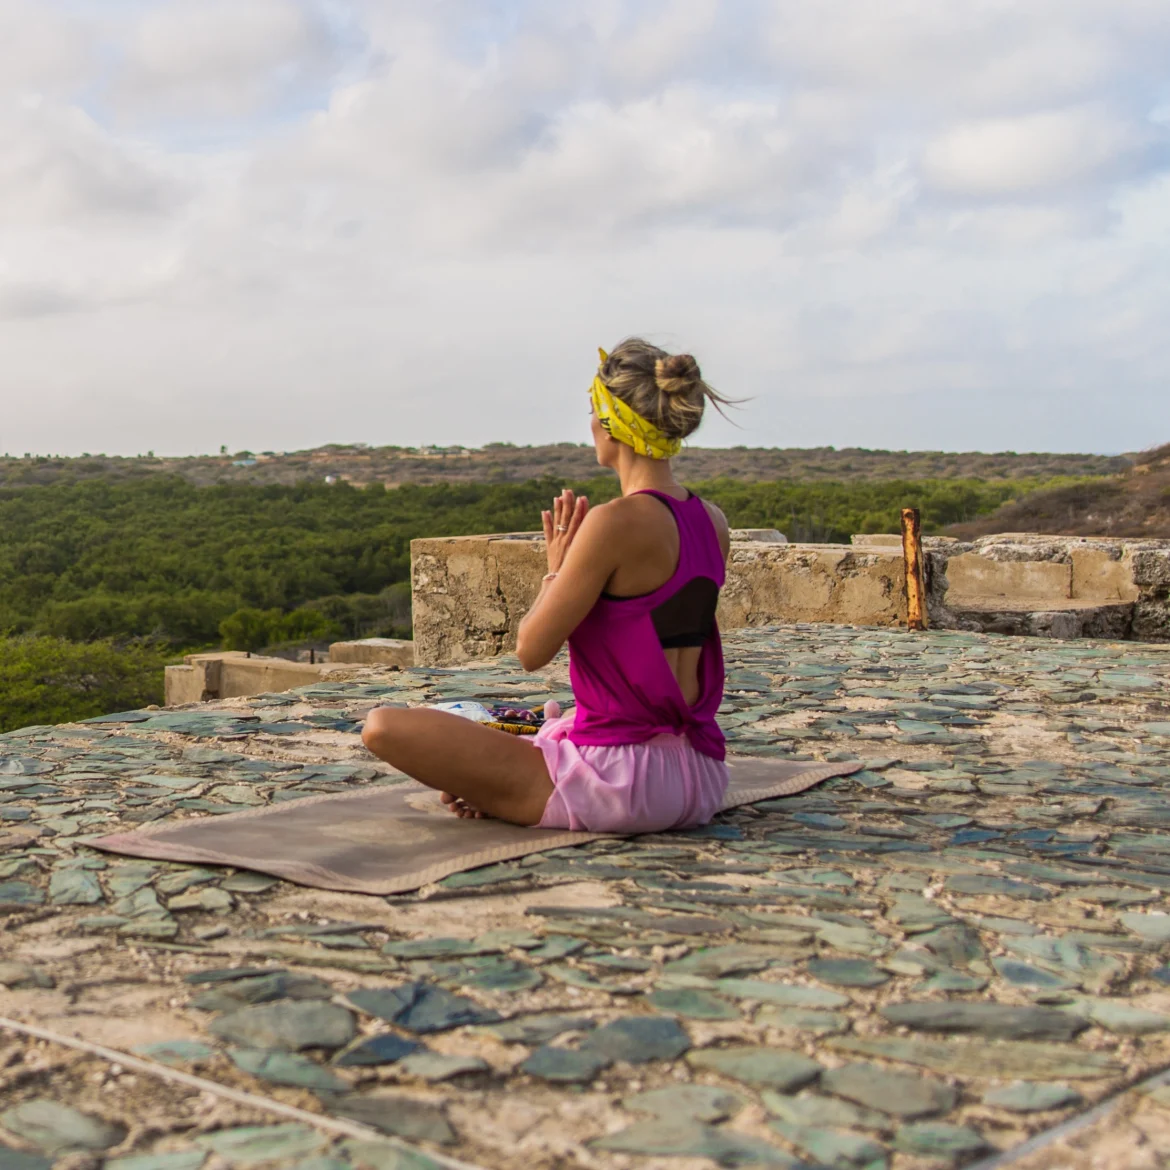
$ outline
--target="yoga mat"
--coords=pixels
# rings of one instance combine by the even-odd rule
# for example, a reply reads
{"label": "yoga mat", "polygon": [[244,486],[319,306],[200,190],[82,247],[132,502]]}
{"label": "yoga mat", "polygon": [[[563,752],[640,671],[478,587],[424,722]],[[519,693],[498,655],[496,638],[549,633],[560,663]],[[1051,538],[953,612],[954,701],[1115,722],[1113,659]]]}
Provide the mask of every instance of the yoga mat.
{"label": "yoga mat", "polygon": [[[381,895],[410,891],[464,870],[619,834],[591,833],[527,828],[489,819],[459,819],[442,806],[437,792],[409,779],[403,783],[340,794],[326,794],[232,814],[158,822],[138,830],[87,840],[88,845],[108,852],[152,859],[238,867],[274,875],[307,887]],[[731,780],[723,805],[725,809],[801,792],[827,779],[861,770],[863,762],[813,764],[747,757],[728,758]]]}

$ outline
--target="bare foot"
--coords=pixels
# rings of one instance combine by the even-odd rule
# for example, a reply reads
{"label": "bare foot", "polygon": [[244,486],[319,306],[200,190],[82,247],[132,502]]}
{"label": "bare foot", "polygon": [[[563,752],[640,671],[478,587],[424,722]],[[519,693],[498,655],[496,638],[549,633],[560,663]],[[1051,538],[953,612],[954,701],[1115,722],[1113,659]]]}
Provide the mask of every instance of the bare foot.
{"label": "bare foot", "polygon": [[485,814],[476,809],[465,801],[447,792],[441,792],[440,797],[442,802],[448,806],[449,810],[455,815],[461,818],[476,819],[483,819]]}

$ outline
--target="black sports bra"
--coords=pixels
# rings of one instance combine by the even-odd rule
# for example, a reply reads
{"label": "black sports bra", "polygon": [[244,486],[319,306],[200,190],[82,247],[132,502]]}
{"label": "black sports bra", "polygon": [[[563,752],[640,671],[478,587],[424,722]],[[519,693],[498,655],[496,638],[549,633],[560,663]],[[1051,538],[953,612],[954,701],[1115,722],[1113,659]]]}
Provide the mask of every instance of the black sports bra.
{"label": "black sports bra", "polygon": [[[711,578],[701,576],[693,578],[651,611],[651,618],[663,649],[703,646],[710,637],[714,629],[720,587]],[[609,601],[619,602],[644,597],[649,594],[621,596],[602,591],[601,597]]]}

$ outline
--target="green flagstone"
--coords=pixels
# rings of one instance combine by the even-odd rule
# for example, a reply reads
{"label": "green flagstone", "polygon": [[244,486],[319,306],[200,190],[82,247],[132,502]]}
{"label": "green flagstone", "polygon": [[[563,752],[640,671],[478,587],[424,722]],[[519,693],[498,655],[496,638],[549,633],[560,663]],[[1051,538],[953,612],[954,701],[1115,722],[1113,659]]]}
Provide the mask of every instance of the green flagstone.
{"label": "green flagstone", "polygon": [[792,1170],[798,1170],[798,1161],[771,1144],[730,1130],[712,1127],[693,1120],[656,1118],[635,1124],[617,1133],[593,1141],[589,1144],[597,1149],[650,1156],[681,1156],[710,1159],[724,1167],[775,1166]]}
{"label": "green flagstone", "polygon": [[714,994],[697,989],[683,988],[663,988],[653,992],[646,998],[653,1008],[663,1013],[677,1015],[692,1019],[715,1020],[737,1020],[741,1018],[741,1012],[726,1000]]}
{"label": "green flagstone", "polygon": [[296,1051],[308,1048],[338,1049],[348,1044],[354,1034],[354,1022],[352,1014],[336,1004],[307,1001],[282,1001],[276,1003],[246,1006],[212,1021],[208,1029],[218,1037],[245,1047],[286,1049]]}
{"label": "green flagstone", "polygon": [[651,1016],[622,1018],[608,1023],[588,1034],[579,1047],[584,1051],[598,1053],[610,1060],[637,1063],[662,1060],[671,1061],[684,1054],[691,1046],[690,1036],[675,1020]]}
{"label": "green flagstone", "polygon": [[167,910],[174,912],[194,910],[205,912],[223,913],[231,910],[234,904],[232,896],[226,891],[214,886],[204,886],[198,889],[171,897],[167,903]]}
{"label": "green flagstone", "polygon": [[490,1068],[480,1057],[444,1054],[425,1050],[420,1050],[405,1057],[394,1065],[397,1071],[405,1075],[429,1081],[441,1081],[468,1073],[486,1072]]}
{"label": "green flagstone", "polygon": [[989,1148],[989,1143],[974,1131],[968,1128],[937,1122],[927,1122],[901,1127],[893,1140],[895,1148],[906,1152],[932,1157],[953,1158],[974,1155]]}
{"label": "green flagstone", "polygon": [[293,1123],[279,1123],[271,1125],[242,1126],[214,1131],[194,1138],[197,1144],[220,1155],[231,1165],[247,1166],[313,1154],[326,1147],[329,1139],[309,1127]]}
{"label": "green flagstone", "polygon": [[[441,1170],[441,1164],[419,1151],[400,1148],[381,1141],[350,1139],[343,1142],[340,1148],[351,1164],[361,1170]],[[295,1170],[310,1170],[301,1163]]]}
{"label": "green flagstone", "polygon": [[882,1113],[862,1107],[849,1101],[805,1091],[795,1096],[784,1095],[765,1089],[759,1096],[769,1113],[790,1124],[818,1128],[848,1129],[853,1128],[884,1130],[889,1126],[888,1118]]}
{"label": "green flagstone", "polygon": [[1017,986],[1044,988],[1071,988],[1077,986],[1076,982],[1062,977],[1020,961],[1001,957],[992,959],[993,969],[1006,981]]}
{"label": "green flagstone", "polygon": [[1045,900],[1051,897],[1051,892],[1042,887],[1012,879],[993,875],[969,874],[958,874],[947,879],[946,888],[952,892],[973,895],[998,895],[1029,900]]}
{"label": "green flagstone", "polygon": [[711,989],[738,999],[751,999],[765,1003],[791,1007],[825,1008],[832,1009],[846,1006],[851,1002],[846,996],[819,988],[744,979],[721,979],[710,982]]}
{"label": "green flagstone", "polygon": [[931,1041],[914,1039],[835,1036],[823,1041],[830,1049],[926,1067],[941,1073],[995,1079],[1010,1077],[1026,1080],[1047,1080],[1057,1077],[1076,1079],[1095,1079],[1118,1075],[1124,1069],[1111,1059],[1111,1054],[1091,1051],[1069,1046],[1021,1040],[1012,1042],[990,1043],[984,1040],[958,1041]]}
{"label": "green flagstone", "polygon": [[160,868],[157,863],[140,862],[119,865],[107,872],[106,881],[111,894],[116,898],[124,898],[149,885]]}
{"label": "green flagstone", "polygon": [[37,1098],[13,1107],[0,1114],[0,1127],[36,1146],[46,1153],[54,1156],[72,1151],[101,1151],[118,1145],[127,1134],[126,1127],[119,1122],[109,1121],[46,1098]]}
{"label": "green flagstone", "polygon": [[644,1091],[622,1100],[622,1107],[630,1111],[650,1113],[665,1119],[684,1117],[702,1123],[722,1121],[739,1111],[745,1104],[744,1098],[730,1091],[712,1086],[685,1084]]}
{"label": "green flagstone", "polygon": [[104,1164],[103,1170],[199,1170],[209,1153],[202,1149],[190,1149],[168,1153],[152,1153],[133,1155],[107,1160]]}
{"label": "green flagstone", "polygon": [[1015,1083],[988,1090],[982,1097],[984,1104],[1017,1113],[1041,1112],[1081,1104],[1082,1098],[1080,1094],[1066,1085],[1022,1082]]}
{"label": "green flagstone", "polygon": [[818,1063],[798,1053],[772,1048],[745,1046],[723,1048],[692,1050],[687,1056],[688,1062],[695,1068],[716,1072],[747,1084],[762,1086],[784,1092],[792,1092],[816,1079],[823,1071]]}
{"label": "green flagstone", "polygon": [[169,1066],[178,1067],[197,1064],[215,1058],[216,1050],[210,1046],[200,1042],[180,1039],[140,1045],[130,1050],[136,1054]]}
{"label": "green flagstone", "polygon": [[849,1017],[843,1013],[796,1007],[787,1007],[772,1005],[762,1005],[756,1013],[753,1021],[759,1026],[808,1033],[819,1036],[845,1031],[849,1025]]}
{"label": "green flagstone", "polygon": [[192,886],[207,882],[221,876],[221,871],[195,867],[185,867],[179,870],[159,876],[155,884],[157,892],[167,896],[181,893]]}
{"label": "green flagstone", "polygon": [[592,1081],[600,1071],[611,1063],[610,1058],[599,1052],[546,1045],[539,1048],[519,1066],[519,1071],[542,1080],[565,1083],[580,1083]]}
{"label": "green flagstone", "polygon": [[837,986],[868,988],[879,986],[887,982],[891,976],[867,960],[861,959],[844,959],[825,958],[810,960],[807,966],[808,973],[819,980]]}
{"label": "green flagstone", "polygon": [[1070,939],[1054,939],[1042,936],[1004,939],[1004,944],[1007,950],[1025,961],[1074,981],[1091,990],[1101,990],[1124,971],[1126,965],[1120,960],[1083,946]]}
{"label": "green flagstone", "polygon": [[1070,1040],[1085,1028],[1084,1022],[1064,1012],[1049,1008],[1012,1006],[981,1002],[956,1002],[906,1002],[891,1004],[881,1009],[881,1015],[893,1025],[914,1030],[959,1033],[969,1032],[990,1038]]}
{"label": "green flagstone", "polygon": [[821,1078],[821,1086],[827,1092],[846,1099],[866,1108],[908,1119],[945,1113],[954,1107],[956,1096],[954,1089],[939,1081],[859,1062],[826,1071]]}
{"label": "green flagstone", "polygon": [[235,1065],[243,1071],[272,1084],[307,1088],[315,1091],[334,1092],[344,1091],[349,1087],[348,1083],[325,1068],[308,1058],[292,1053],[251,1049],[228,1049],[228,1055]]}
{"label": "green flagstone", "polygon": [[452,994],[443,989],[421,982],[413,982],[393,988],[361,989],[348,993],[348,1001],[362,1011],[417,1033],[437,1032],[470,1024],[492,1023],[500,1018],[497,1012],[482,1007],[470,999]]}
{"label": "green flagstone", "polygon": [[382,949],[384,954],[403,959],[427,959],[482,955],[496,952],[501,948],[497,946],[485,945],[473,939],[455,938],[426,938],[420,939],[388,942]]}
{"label": "green flagstone", "polygon": [[[694,950],[684,958],[665,964],[664,973],[688,973],[714,978],[763,970],[773,965],[784,966],[791,965],[791,957],[777,948],[742,943]],[[799,941],[801,934],[795,934],[795,940]]]}
{"label": "green flagstone", "polygon": [[1127,912],[1119,916],[1121,922],[1129,929],[1143,938],[1159,944],[1170,942],[1170,914]]}
{"label": "green flagstone", "polygon": [[41,905],[45,900],[45,892],[30,883],[20,880],[0,882],[0,909],[9,908],[18,908]]}
{"label": "green flagstone", "polygon": [[838,1170],[883,1170],[887,1165],[884,1146],[866,1136],[832,1129],[819,1129],[779,1120],[770,1123],[772,1128],[808,1156],[815,1159],[818,1164]]}
{"label": "green flagstone", "polygon": [[394,1063],[415,1052],[422,1046],[417,1042],[408,1040],[391,1033],[381,1033],[363,1039],[336,1055],[333,1060],[334,1065],[340,1067],[351,1067],[374,1066]]}
{"label": "green flagstone", "polygon": [[1170,1016],[1148,1010],[1120,1001],[1105,999],[1086,999],[1073,1004],[1068,1010],[1116,1034],[1136,1036],[1170,1030]]}
{"label": "green flagstone", "polygon": [[596,1020],[589,1016],[570,1016],[553,1013],[545,1015],[520,1016],[503,1022],[484,1026],[484,1030],[506,1042],[533,1045],[543,1044],[567,1032],[588,1031],[596,1026]]}

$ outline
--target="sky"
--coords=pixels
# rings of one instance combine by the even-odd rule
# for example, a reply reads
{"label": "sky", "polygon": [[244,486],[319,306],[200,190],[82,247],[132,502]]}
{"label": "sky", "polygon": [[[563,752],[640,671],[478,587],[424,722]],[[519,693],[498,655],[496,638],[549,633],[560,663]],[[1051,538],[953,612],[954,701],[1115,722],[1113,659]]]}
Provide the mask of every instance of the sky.
{"label": "sky", "polygon": [[332,442],[411,445],[585,441],[596,350],[632,333],[696,356],[709,383],[740,402],[730,421],[708,419],[696,444],[1121,452],[1170,441],[1170,9],[1164,0],[364,0],[0,0],[0,452],[50,454],[290,450]]}

